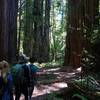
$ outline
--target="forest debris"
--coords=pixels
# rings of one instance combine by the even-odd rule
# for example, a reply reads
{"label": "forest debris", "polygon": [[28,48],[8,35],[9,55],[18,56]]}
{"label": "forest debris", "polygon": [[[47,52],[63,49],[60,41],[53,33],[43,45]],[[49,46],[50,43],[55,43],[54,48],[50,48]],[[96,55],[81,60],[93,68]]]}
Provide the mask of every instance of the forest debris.
{"label": "forest debris", "polygon": [[82,79],[74,80],[74,82],[83,87],[87,88],[89,90],[95,90],[100,91],[100,84],[91,76],[87,76],[89,77],[86,77]]}

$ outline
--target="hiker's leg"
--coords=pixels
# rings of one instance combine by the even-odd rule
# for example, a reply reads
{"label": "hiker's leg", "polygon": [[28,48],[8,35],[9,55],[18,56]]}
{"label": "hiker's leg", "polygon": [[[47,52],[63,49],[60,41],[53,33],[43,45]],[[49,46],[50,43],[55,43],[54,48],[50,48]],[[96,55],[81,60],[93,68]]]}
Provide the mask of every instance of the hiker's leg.
{"label": "hiker's leg", "polygon": [[[10,100],[14,100],[13,97],[13,92],[12,91],[14,90],[10,91]],[[1,100],[1,99],[0,98],[0,100]]]}
{"label": "hiker's leg", "polygon": [[34,84],[30,89],[30,95],[32,96],[34,89]]}
{"label": "hiker's leg", "polygon": [[23,93],[25,97],[25,100],[28,100],[28,87],[26,86],[21,87],[23,88]]}
{"label": "hiker's leg", "polygon": [[31,100],[34,88],[34,86],[30,86],[29,88],[28,86],[28,93],[30,100]]}
{"label": "hiker's leg", "polygon": [[21,95],[21,93],[16,93],[15,100],[19,100],[19,99]]}
{"label": "hiker's leg", "polygon": [[21,91],[19,86],[16,86],[15,89],[15,100],[19,100],[19,99],[21,95]]}

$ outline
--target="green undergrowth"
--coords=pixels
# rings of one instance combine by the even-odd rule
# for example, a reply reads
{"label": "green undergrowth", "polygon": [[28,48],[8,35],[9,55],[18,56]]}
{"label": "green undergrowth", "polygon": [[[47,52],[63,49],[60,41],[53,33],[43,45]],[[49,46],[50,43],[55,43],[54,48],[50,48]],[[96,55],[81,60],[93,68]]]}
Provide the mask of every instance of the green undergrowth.
{"label": "green undergrowth", "polygon": [[40,67],[44,68],[42,67],[50,68],[48,67],[52,68],[50,67],[55,67],[62,66],[63,65],[63,61],[55,61],[57,62],[51,61],[53,62],[42,63],[41,62]]}

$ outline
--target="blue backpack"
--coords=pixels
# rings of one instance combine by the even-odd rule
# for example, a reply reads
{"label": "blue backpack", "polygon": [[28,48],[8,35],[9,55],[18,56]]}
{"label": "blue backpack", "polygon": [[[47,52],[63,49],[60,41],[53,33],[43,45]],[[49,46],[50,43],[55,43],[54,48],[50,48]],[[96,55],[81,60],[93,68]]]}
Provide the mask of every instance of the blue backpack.
{"label": "blue backpack", "polygon": [[29,74],[29,84],[33,84],[36,85],[36,83],[37,79],[33,76],[34,73],[35,75],[38,70],[38,67],[32,64],[28,64],[30,65],[26,65],[28,66]]}
{"label": "blue backpack", "polygon": [[28,64],[17,64],[11,68],[11,71],[13,76],[14,84],[21,84],[25,83],[29,85],[30,85],[31,81],[33,85],[34,82],[35,84],[35,80],[33,76],[32,75],[32,74],[37,72],[38,69],[35,65],[31,64],[26,65]]}

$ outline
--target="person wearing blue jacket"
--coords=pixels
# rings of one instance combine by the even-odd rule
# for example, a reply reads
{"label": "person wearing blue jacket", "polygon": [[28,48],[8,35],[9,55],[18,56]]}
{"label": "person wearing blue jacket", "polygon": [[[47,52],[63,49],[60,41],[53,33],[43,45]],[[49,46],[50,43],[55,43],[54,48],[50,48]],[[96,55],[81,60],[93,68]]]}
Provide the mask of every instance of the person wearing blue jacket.
{"label": "person wearing blue jacket", "polygon": [[9,66],[8,62],[4,61],[0,62],[0,100],[13,100],[13,80],[12,75],[9,71]]}

